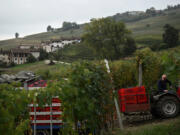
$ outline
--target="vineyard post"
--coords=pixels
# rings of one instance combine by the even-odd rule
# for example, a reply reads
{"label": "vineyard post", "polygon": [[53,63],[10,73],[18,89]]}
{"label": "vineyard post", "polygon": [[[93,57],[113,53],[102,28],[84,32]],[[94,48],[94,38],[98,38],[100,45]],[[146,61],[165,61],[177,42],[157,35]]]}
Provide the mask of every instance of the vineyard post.
{"label": "vineyard post", "polygon": [[139,76],[138,74],[139,78],[139,86],[142,86],[142,64],[143,63],[139,62],[139,74],[138,72]]}
{"label": "vineyard post", "polygon": [[36,104],[34,100],[34,135],[36,135]]}
{"label": "vineyard post", "polygon": [[53,135],[52,124],[53,120],[52,122],[52,99],[51,97],[50,110],[50,135]]}
{"label": "vineyard post", "polygon": [[28,90],[28,84],[26,80],[24,83],[24,89],[27,90]]}
{"label": "vineyard post", "polygon": [[[117,113],[118,120],[119,124],[119,126],[121,129],[122,131],[123,129],[123,125],[122,118],[121,118],[119,106],[117,101],[116,96],[114,96],[114,100]],[[110,75],[110,69],[109,65],[108,60],[104,59],[106,60],[104,60],[106,65],[107,71]],[[111,80],[113,85],[113,80],[111,75]],[[115,93],[115,90],[113,86],[113,93]]]}

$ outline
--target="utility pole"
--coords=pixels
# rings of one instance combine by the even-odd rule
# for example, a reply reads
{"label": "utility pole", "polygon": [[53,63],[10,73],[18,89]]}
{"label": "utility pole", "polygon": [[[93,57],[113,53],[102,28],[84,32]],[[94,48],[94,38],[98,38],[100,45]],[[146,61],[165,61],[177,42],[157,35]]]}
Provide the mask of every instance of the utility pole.
{"label": "utility pole", "polygon": [[[116,109],[118,120],[120,129],[123,130],[123,125],[122,118],[121,118],[119,106],[115,95],[114,97],[114,101]],[[106,65],[107,71],[110,75],[110,70],[108,60],[105,59],[104,61]],[[114,87],[113,88],[113,93],[116,94]],[[113,80],[111,75],[111,80],[113,85]]]}

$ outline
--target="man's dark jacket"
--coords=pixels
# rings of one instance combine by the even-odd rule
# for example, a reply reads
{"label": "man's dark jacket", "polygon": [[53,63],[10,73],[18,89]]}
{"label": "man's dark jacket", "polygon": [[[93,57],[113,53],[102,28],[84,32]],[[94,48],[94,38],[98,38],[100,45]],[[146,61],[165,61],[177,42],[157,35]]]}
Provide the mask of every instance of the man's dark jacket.
{"label": "man's dark jacket", "polygon": [[164,92],[162,91],[167,90],[167,85],[168,83],[170,87],[172,83],[167,79],[163,80],[161,78],[158,82],[158,88],[159,92]]}

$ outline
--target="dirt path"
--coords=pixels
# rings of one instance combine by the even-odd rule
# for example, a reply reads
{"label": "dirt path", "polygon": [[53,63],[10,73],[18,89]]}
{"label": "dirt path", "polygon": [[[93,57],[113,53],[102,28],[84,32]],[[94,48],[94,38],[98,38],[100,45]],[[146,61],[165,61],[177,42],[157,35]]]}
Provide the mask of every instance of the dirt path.
{"label": "dirt path", "polygon": [[163,119],[158,119],[156,118],[155,120],[155,118],[151,120],[144,121],[134,122],[129,123],[125,123],[124,128],[125,126],[125,129],[131,130],[135,130],[139,128],[153,126],[163,125],[167,125],[171,123],[174,123],[180,120],[180,116],[179,116],[175,118]]}

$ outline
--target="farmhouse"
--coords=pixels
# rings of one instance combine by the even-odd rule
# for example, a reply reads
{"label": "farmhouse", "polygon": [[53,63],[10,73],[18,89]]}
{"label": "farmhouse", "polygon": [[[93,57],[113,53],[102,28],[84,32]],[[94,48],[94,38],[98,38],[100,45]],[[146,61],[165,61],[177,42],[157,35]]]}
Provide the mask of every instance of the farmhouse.
{"label": "farmhouse", "polygon": [[12,63],[19,64],[23,64],[27,62],[27,59],[29,55],[33,55],[37,60],[39,58],[40,54],[39,50],[35,49],[19,49],[3,50],[1,48],[0,53],[0,61],[4,62],[5,63]]}
{"label": "farmhouse", "polygon": [[78,43],[82,42],[81,41],[81,39],[79,38],[68,38],[70,39],[66,38],[63,38],[59,39],[53,39],[49,41],[42,42],[42,44],[41,44],[43,49],[47,52],[50,53],[48,52],[53,52],[59,49],[60,48],[62,48],[66,45],[70,45]]}

